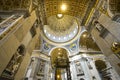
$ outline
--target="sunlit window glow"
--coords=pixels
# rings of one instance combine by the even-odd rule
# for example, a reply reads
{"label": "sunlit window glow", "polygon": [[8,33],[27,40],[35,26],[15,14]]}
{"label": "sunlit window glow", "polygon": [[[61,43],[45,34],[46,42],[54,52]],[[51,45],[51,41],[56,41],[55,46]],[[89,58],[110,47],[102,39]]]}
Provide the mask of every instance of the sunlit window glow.
{"label": "sunlit window glow", "polygon": [[54,35],[53,39],[56,39]]}
{"label": "sunlit window glow", "polygon": [[67,73],[65,73],[65,77],[67,80]]}
{"label": "sunlit window glow", "polygon": [[58,39],[61,40],[61,38]]}
{"label": "sunlit window glow", "polygon": [[68,36],[71,37],[71,34]]}
{"label": "sunlit window glow", "polygon": [[66,37],[63,38],[66,39]]}
{"label": "sunlit window glow", "polygon": [[67,9],[67,6],[64,4],[61,5],[61,10],[64,11]]}
{"label": "sunlit window glow", "polygon": [[46,30],[43,31],[46,33]]}
{"label": "sunlit window glow", "polygon": [[48,34],[49,37],[52,35]]}
{"label": "sunlit window glow", "polygon": [[60,78],[60,75],[57,75],[57,78]]}
{"label": "sunlit window glow", "polygon": [[51,74],[51,79],[53,76],[51,72]]}
{"label": "sunlit window glow", "polygon": [[63,14],[57,14],[58,19],[59,18],[62,18],[63,16]]}
{"label": "sunlit window glow", "polygon": [[87,57],[87,54],[83,54],[82,53],[83,57]]}
{"label": "sunlit window glow", "polygon": [[76,33],[76,31],[75,29],[73,33]]}
{"label": "sunlit window glow", "polygon": [[88,34],[83,34],[83,37],[86,37],[87,35]]}

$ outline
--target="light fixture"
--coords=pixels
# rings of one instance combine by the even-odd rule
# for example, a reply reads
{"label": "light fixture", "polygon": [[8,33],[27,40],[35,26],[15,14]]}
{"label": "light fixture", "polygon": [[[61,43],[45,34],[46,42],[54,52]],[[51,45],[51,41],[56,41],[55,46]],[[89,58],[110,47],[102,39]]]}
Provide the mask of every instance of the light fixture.
{"label": "light fixture", "polygon": [[61,10],[64,11],[67,9],[67,6],[64,4],[61,5]]}

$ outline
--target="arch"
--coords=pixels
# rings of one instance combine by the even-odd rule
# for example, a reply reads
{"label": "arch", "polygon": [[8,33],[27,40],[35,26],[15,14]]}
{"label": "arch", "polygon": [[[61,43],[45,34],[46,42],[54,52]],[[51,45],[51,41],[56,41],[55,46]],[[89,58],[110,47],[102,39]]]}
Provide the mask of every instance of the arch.
{"label": "arch", "polygon": [[54,49],[58,48],[62,48],[66,50],[67,50],[68,54],[67,52],[68,57],[70,54],[70,52],[66,47],[62,46],[57,47],[59,46],[52,48],[49,53],[50,56],[51,54],[51,53]]}
{"label": "arch", "polygon": [[55,49],[51,50],[51,55],[50,53],[51,57],[51,64],[53,68],[55,64],[55,62],[59,57],[60,57],[68,61],[69,61],[68,56],[68,50],[64,49],[66,48],[56,47],[58,48],[53,48]]}

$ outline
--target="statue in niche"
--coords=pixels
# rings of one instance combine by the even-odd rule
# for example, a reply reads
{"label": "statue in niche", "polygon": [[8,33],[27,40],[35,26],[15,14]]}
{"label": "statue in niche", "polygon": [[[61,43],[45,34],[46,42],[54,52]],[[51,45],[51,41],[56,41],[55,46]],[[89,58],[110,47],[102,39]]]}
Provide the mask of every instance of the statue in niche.
{"label": "statue in niche", "polygon": [[20,56],[18,49],[11,59],[5,70],[4,70],[2,75],[5,76],[12,78],[13,78],[18,69],[23,57],[22,56],[21,54]]}

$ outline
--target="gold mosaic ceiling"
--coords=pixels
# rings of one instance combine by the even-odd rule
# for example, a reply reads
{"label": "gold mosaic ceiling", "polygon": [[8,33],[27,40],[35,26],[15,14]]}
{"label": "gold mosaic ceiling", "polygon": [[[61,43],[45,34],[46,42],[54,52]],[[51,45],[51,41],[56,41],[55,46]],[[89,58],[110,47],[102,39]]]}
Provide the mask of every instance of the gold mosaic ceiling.
{"label": "gold mosaic ceiling", "polygon": [[[81,18],[81,16],[82,18],[85,13],[85,11],[87,8],[88,2],[91,0],[45,0],[45,4],[44,2],[45,6],[46,16],[47,17],[58,14],[59,13],[61,13],[73,16]],[[64,11],[61,10],[61,5],[64,4],[66,5],[66,10]]]}

